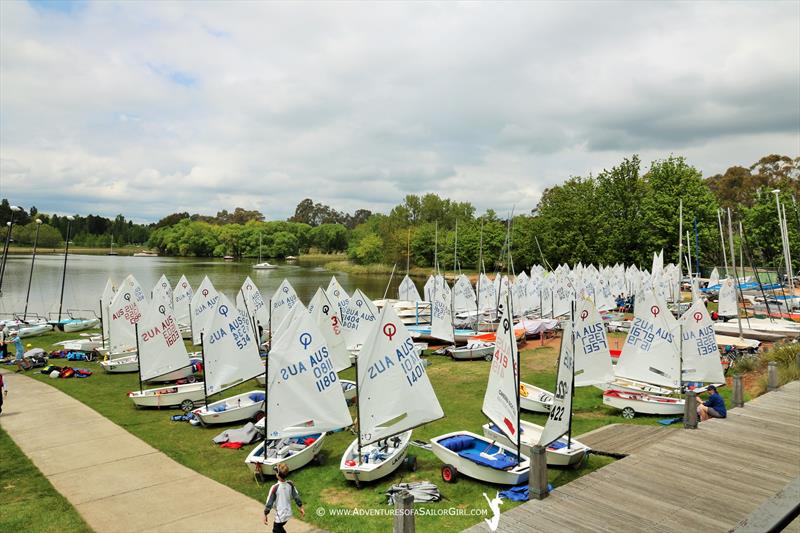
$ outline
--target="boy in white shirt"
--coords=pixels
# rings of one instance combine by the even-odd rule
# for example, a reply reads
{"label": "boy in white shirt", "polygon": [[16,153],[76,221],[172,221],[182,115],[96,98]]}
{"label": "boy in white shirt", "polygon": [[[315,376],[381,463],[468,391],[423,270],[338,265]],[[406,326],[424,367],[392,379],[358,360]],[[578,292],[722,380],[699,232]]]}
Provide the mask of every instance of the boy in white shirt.
{"label": "boy in white shirt", "polygon": [[273,525],[273,533],[285,533],[284,526],[292,516],[291,500],[294,500],[303,518],[305,513],[299,493],[293,483],[287,480],[289,469],[285,463],[279,463],[276,468],[278,482],[270,488],[264,510],[264,524],[268,526],[268,516],[274,505],[276,514]]}

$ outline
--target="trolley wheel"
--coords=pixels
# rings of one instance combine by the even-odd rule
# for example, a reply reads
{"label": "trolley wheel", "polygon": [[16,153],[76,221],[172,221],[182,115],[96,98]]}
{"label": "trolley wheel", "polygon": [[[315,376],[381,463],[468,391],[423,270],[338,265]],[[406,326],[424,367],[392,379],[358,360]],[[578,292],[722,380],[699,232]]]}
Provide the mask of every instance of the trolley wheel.
{"label": "trolley wheel", "polygon": [[457,471],[454,466],[449,464],[445,464],[441,469],[441,475],[443,480],[447,483],[455,483],[457,479]]}
{"label": "trolley wheel", "polygon": [[312,459],[312,463],[317,466],[321,466],[325,463],[325,458],[322,452],[320,452]]}
{"label": "trolley wheel", "polygon": [[195,376],[193,374],[189,376],[186,379],[188,383],[194,383],[196,380]]}
{"label": "trolley wheel", "polygon": [[265,412],[263,411],[259,411],[252,417],[252,421],[254,424],[265,417]]}
{"label": "trolley wheel", "polygon": [[362,487],[362,485],[359,479],[357,477],[354,481],[355,486],[357,489],[361,489]]}
{"label": "trolley wheel", "polygon": [[417,470],[417,460],[416,456],[407,456],[405,460],[405,465],[407,470],[411,472],[416,472]]}
{"label": "trolley wheel", "polygon": [[635,416],[635,412],[633,408],[631,407],[627,407],[622,410],[622,414],[623,418],[628,419],[633,419]]}
{"label": "trolley wheel", "polygon": [[187,399],[180,403],[180,409],[187,413],[193,409],[195,405],[193,401],[188,399]]}
{"label": "trolley wheel", "polygon": [[488,362],[491,362],[493,358],[493,356],[492,354],[488,354],[484,356],[484,360]]}

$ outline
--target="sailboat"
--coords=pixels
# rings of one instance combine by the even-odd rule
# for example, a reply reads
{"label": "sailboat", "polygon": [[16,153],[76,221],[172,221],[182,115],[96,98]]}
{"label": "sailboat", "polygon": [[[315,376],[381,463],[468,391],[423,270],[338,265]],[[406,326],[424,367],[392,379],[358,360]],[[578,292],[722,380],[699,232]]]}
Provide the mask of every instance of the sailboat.
{"label": "sailboat", "polygon": [[192,335],[192,341],[195,346],[201,344],[201,335],[206,332],[207,325],[213,315],[213,310],[216,305],[219,298],[219,293],[214,287],[207,275],[202,281],[198,289],[193,295],[190,301],[190,315]]}
{"label": "sailboat", "polygon": [[683,400],[668,396],[681,386],[680,371],[681,351],[678,345],[680,337],[678,322],[666,308],[666,304],[658,300],[652,290],[646,289],[637,300],[634,319],[615,369],[616,379],[609,384],[603,396],[603,404],[622,410],[624,418],[632,418],[637,413],[669,415],[677,415],[683,412]]}
{"label": "sailboat", "polygon": [[[597,382],[597,377],[589,377],[593,374],[603,380],[608,378],[595,370],[604,368],[603,357],[610,370],[611,362],[606,342],[605,355],[600,347],[604,341],[598,335],[591,338],[583,334],[591,331],[590,335],[595,335],[595,321],[590,319],[591,309],[597,316],[597,311],[591,302],[584,300],[580,305],[577,316],[582,316],[586,324],[576,324],[574,328],[571,319],[563,323],[556,390],[556,394],[550,394],[548,421],[544,427],[524,420],[520,420],[521,432],[519,438],[522,453],[530,454],[532,447],[541,443],[545,440],[547,464],[551,466],[580,466],[589,454],[589,447],[569,437],[565,439],[561,438],[567,431],[558,434],[554,433],[553,424],[568,426],[572,415],[572,393],[577,377],[573,377],[573,367],[582,367],[575,370],[576,376],[579,371],[584,378],[583,385]],[[509,446],[516,445],[499,428],[495,423],[483,425],[483,434]],[[524,388],[529,385],[520,383],[520,406],[521,408]],[[596,318],[601,328],[603,327],[598,315]],[[576,351],[576,344],[584,346]]]}
{"label": "sailboat", "polygon": [[172,288],[168,280],[164,274],[163,274],[156,283],[151,292],[151,298],[156,305],[164,305],[173,311],[173,297]]}
{"label": "sailboat", "polygon": [[244,462],[255,475],[273,475],[276,464],[285,463],[290,471],[300,468],[315,459],[320,462],[319,452],[325,440],[326,432],[350,426],[352,422],[325,340],[311,315],[301,303],[297,302],[291,310],[273,343],[268,360],[266,393],[267,399],[267,417],[263,419],[265,440],[253,449]]}
{"label": "sailboat", "polygon": [[191,302],[193,295],[193,290],[186,277],[182,275],[172,292],[173,298],[173,310],[180,329],[183,339],[187,340],[192,338],[191,327]]}
{"label": "sailboat", "polygon": [[264,340],[266,335],[269,324],[269,307],[253,281],[247,276],[237,296],[236,303],[238,308],[244,311],[252,323],[253,328],[256,333],[259,343]]}
{"label": "sailboat", "polygon": [[203,425],[223,424],[252,419],[264,411],[265,393],[260,390],[249,391],[208,404],[208,397],[222,392],[264,373],[264,369],[259,352],[257,339],[252,329],[252,324],[247,315],[232,305],[228,298],[221,294],[213,313],[213,317],[208,328],[208,332],[203,334],[202,353],[204,380],[204,406],[193,411]]}
{"label": "sailboat", "polygon": [[413,428],[441,418],[444,414],[425,371],[421,358],[416,354],[410,334],[390,306],[384,306],[377,327],[371,329],[356,362],[357,390],[358,436],[345,451],[340,462],[340,468],[345,478],[355,482],[357,487],[363,482],[373,481],[391,474],[402,464],[406,463],[410,470],[416,471],[416,458],[406,461],[408,448]]}
{"label": "sailboat", "polygon": [[455,482],[459,473],[484,482],[508,485],[517,485],[527,481],[530,469],[530,459],[521,453],[519,406],[519,358],[512,326],[512,318],[509,291],[504,291],[503,299],[505,303],[496,336],[496,345],[483,404],[483,412],[512,445],[498,443],[496,438],[481,436],[468,431],[457,431],[434,437],[430,441],[432,451],[444,464],[441,470],[442,479],[446,482]]}
{"label": "sailboat", "polygon": [[100,349],[104,355],[107,354],[110,347],[110,340],[109,335],[110,331],[110,318],[109,313],[110,305],[116,292],[116,288],[109,277],[101,295],[100,301],[101,323],[101,330],[103,345]]}
{"label": "sailboat", "polygon": [[136,342],[135,326],[142,317],[147,303],[145,293],[138,281],[132,275],[128,275],[123,281],[110,303],[107,312],[108,327],[106,343],[108,348],[105,354],[107,359],[101,362],[102,369],[110,373],[126,373],[138,371],[138,356],[135,350]]}
{"label": "sailboat", "polygon": [[360,289],[356,289],[348,300],[340,307],[343,331],[344,331],[347,347],[353,354],[357,354],[370,332],[370,328],[376,324],[379,314],[377,309],[373,303]]}
{"label": "sailboat", "polygon": [[266,270],[278,268],[274,265],[273,265],[268,262],[262,262],[262,236],[259,231],[259,262],[252,267],[253,269],[262,270]]}
{"label": "sailboat", "polygon": [[143,381],[153,381],[170,376],[191,374],[192,368],[186,348],[181,337],[177,322],[171,310],[163,305],[147,309],[135,325],[136,345],[139,356],[139,379],[140,387],[138,391],[129,392],[128,396],[136,407],[173,407],[178,406],[186,412],[192,410],[195,405],[204,401],[205,395],[203,382],[196,382],[178,385],[171,385],[150,389],[143,389]]}
{"label": "sailboat", "polygon": [[[349,368],[352,364],[350,354],[347,348],[345,337],[337,307],[328,297],[327,292],[320,287],[317,291],[309,304],[308,310],[324,337],[331,358],[334,364],[334,368],[337,373]],[[352,380],[340,380],[346,401],[351,402],[356,397],[356,383]]]}
{"label": "sailboat", "polygon": [[301,302],[290,282],[285,278],[276,290],[271,297],[270,319],[272,326],[276,332],[280,329],[285,317],[287,316],[294,306]]}

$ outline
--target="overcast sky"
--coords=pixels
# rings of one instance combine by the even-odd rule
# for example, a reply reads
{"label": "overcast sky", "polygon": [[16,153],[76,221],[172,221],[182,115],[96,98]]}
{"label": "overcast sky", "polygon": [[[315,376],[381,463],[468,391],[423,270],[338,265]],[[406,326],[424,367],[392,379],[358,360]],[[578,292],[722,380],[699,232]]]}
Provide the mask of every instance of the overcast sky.
{"label": "overcast sky", "polygon": [[51,212],[122,214],[139,221],[152,221],[177,210],[208,214],[238,206],[262,211],[268,218],[286,218],[305,196],[348,212],[359,208],[386,211],[408,194],[436,193],[486,209],[527,211],[535,206],[543,190],[573,175],[596,173],[637,152],[647,162],[673,154],[684,155],[708,177],[736,164],[749,165],[770,152],[800,156],[800,2],[442,3],[389,3],[145,2],[60,4],[0,1],[0,195],[15,204]]}

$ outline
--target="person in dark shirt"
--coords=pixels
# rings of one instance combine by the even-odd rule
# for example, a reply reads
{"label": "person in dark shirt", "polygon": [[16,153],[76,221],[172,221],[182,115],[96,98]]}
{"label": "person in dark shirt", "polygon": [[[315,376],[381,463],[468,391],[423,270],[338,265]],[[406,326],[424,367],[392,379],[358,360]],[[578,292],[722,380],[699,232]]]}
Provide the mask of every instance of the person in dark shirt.
{"label": "person in dark shirt", "polygon": [[705,421],[711,418],[726,418],[727,413],[724,400],[714,385],[709,385],[707,391],[711,393],[708,400],[698,405],[698,416],[700,417],[700,421]]}

